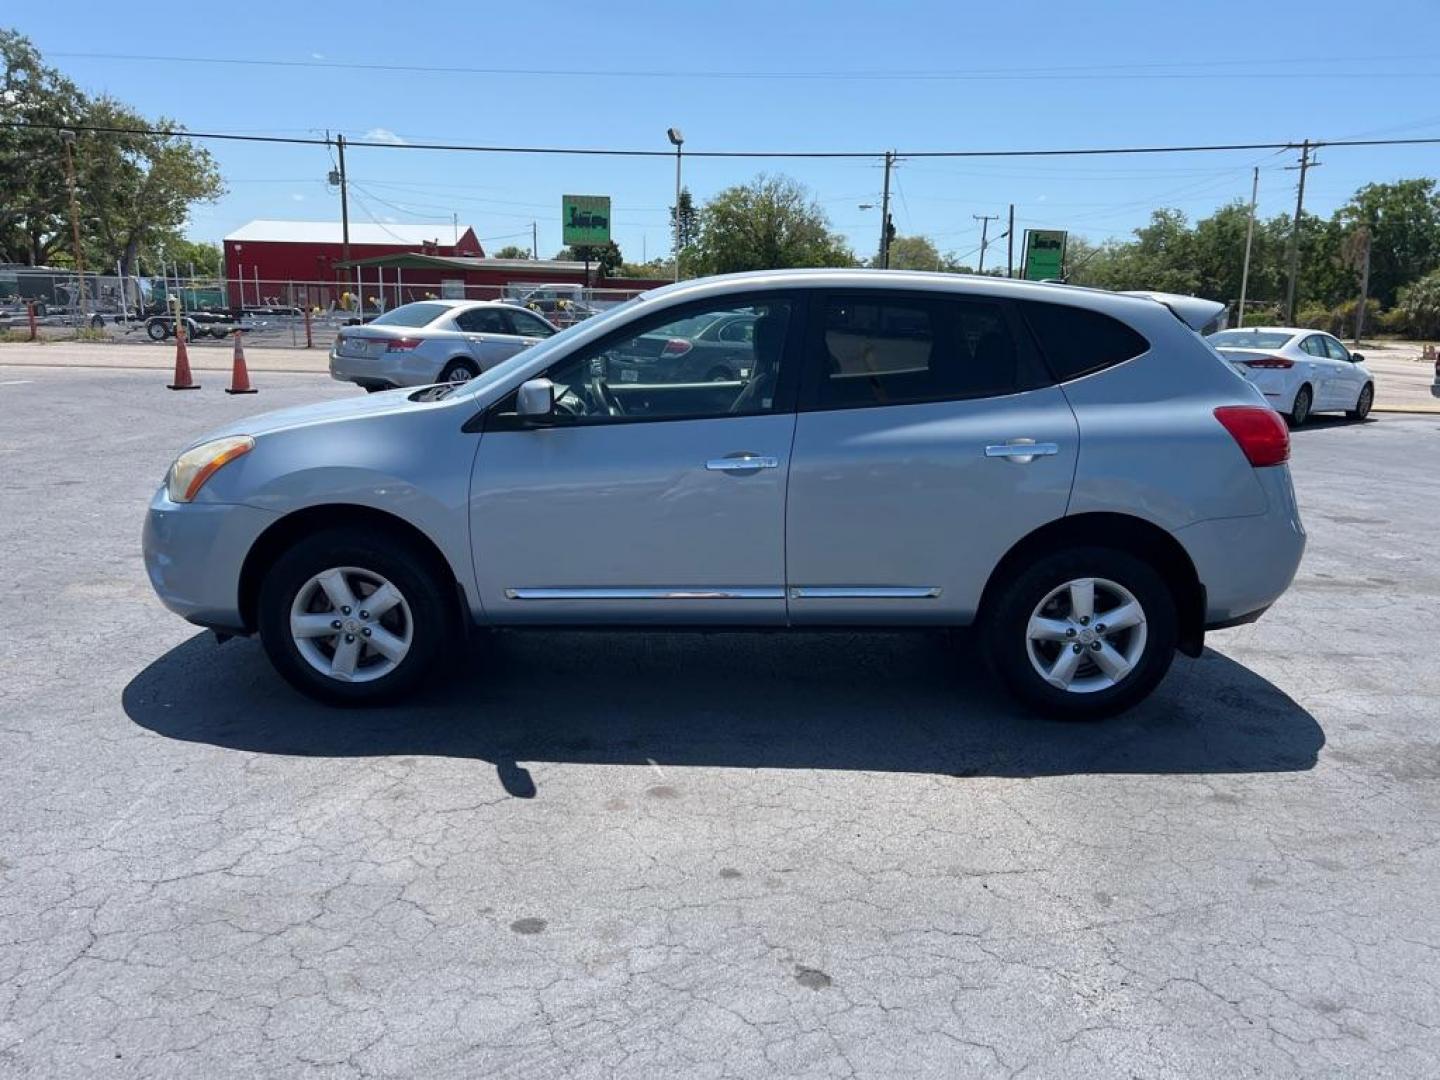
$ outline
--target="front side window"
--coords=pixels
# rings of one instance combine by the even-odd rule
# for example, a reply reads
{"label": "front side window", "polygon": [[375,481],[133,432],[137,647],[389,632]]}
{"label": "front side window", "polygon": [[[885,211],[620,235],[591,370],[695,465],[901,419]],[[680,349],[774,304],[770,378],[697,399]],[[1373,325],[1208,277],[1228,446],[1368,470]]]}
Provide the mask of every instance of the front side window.
{"label": "front side window", "polygon": [[527,312],[516,310],[507,313],[513,327],[514,333],[524,336],[545,338],[552,335],[556,332],[550,325],[541,319]]}
{"label": "front side window", "polygon": [[1000,305],[980,300],[890,298],[836,295],[825,301],[819,346],[822,373],[816,402],[820,408],[910,403],[1011,394],[1021,388],[1020,355],[1010,326]]}
{"label": "front side window", "polygon": [[[556,423],[598,423],[762,414],[774,410],[786,339],[797,316],[794,303],[788,298],[768,298],[747,305],[719,301],[700,311],[688,307],[683,316],[655,318],[566,358],[546,374],[555,385]],[[709,354],[723,347],[697,336],[714,318],[742,314],[753,322],[753,339],[742,347],[730,342],[723,346],[729,378],[713,377],[717,359]]]}
{"label": "front side window", "polygon": [[1326,337],[1322,339],[1325,347],[1330,358],[1336,360],[1348,363],[1351,362],[1351,356],[1342,343],[1335,339]]}

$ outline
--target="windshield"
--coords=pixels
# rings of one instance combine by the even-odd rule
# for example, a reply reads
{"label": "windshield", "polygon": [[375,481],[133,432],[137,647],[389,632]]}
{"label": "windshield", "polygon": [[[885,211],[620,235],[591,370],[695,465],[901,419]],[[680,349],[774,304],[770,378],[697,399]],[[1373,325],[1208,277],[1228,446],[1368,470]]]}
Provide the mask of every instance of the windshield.
{"label": "windshield", "polygon": [[1236,329],[1219,332],[1209,336],[1207,340],[1214,347],[1267,349],[1280,348],[1286,345],[1294,335],[1284,331],[1271,331]]}
{"label": "windshield", "polygon": [[645,294],[641,294],[591,317],[571,325],[537,344],[523,350],[504,360],[468,381],[446,389],[445,396],[461,389],[468,396],[473,396],[506,379],[521,365],[528,365],[541,356],[547,356],[557,349],[565,349],[574,338],[599,326],[607,326],[616,321],[624,321],[637,305],[643,302]]}
{"label": "windshield", "polygon": [[448,305],[436,303],[416,302],[397,307],[371,320],[367,325],[383,325],[416,328],[425,326],[451,310]]}

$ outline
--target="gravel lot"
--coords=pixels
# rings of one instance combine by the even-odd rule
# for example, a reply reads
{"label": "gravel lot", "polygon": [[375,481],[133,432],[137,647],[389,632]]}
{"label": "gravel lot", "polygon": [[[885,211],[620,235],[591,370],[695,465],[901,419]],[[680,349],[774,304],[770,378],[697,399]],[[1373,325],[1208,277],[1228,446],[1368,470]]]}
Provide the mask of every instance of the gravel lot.
{"label": "gravel lot", "polygon": [[153,374],[0,367],[0,1075],[47,1077],[454,1077],[1095,1076],[1432,1077],[1440,1073],[1440,662],[1432,626],[1440,612],[1440,419],[1391,416],[1359,426],[1325,420],[1295,436],[1295,471],[1312,543],[1294,589],[1257,625],[1215,634],[1200,660],[1180,659],[1159,695],[1138,712],[1100,725],[1060,725],[1020,716],[946,641],[927,635],[505,635],[476,647],[465,669],[408,710],[346,714],[306,703],[278,682],[254,642],[215,643],[159,608],[138,559],[143,506],[181,442],[230,416],[350,392],[318,375],[271,375],[257,398],[165,393]]}

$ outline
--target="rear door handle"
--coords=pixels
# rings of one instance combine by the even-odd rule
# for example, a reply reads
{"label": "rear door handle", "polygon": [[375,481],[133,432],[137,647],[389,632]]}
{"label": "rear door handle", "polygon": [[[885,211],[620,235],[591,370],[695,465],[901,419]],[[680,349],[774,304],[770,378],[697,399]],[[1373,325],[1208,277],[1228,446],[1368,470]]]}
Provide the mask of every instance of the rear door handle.
{"label": "rear door handle", "polygon": [[751,471],[778,468],[779,460],[773,456],[742,453],[726,457],[710,459],[705,466],[708,471],[731,472]]}
{"label": "rear door handle", "polygon": [[1007,458],[1018,463],[1027,463],[1040,456],[1051,456],[1059,453],[1058,443],[1040,443],[1030,439],[1015,439],[1003,444],[992,444],[985,446],[984,453],[987,458]]}

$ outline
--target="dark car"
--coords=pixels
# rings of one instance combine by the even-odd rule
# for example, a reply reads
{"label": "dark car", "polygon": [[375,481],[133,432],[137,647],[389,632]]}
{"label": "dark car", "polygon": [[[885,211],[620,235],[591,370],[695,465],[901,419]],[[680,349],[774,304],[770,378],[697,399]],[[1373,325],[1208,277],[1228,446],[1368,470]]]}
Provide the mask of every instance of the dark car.
{"label": "dark car", "polygon": [[758,313],[731,312],[716,316],[712,315],[698,316],[669,327],[670,333],[641,335],[622,356],[611,356],[609,377],[618,382],[739,382],[749,377],[753,354],[752,341]]}

